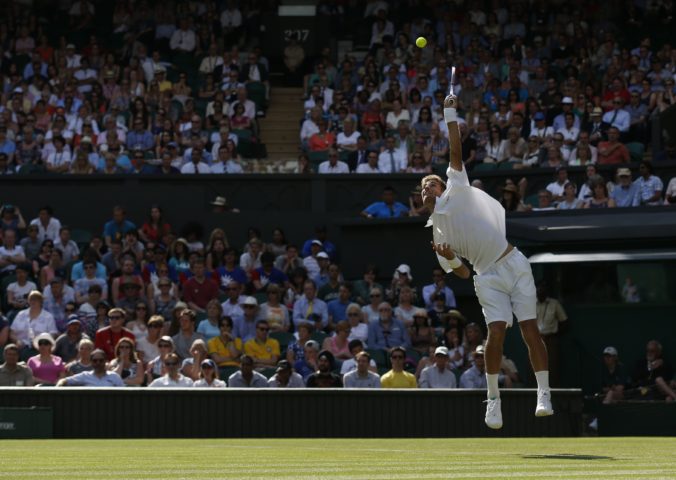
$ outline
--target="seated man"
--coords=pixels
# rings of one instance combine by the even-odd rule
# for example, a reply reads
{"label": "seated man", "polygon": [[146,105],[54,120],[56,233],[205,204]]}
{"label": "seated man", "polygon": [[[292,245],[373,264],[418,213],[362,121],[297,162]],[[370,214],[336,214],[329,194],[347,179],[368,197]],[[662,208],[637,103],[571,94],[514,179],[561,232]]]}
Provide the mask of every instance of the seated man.
{"label": "seated man", "polygon": [[295,371],[299,373],[303,378],[306,383],[312,373],[318,370],[318,359],[319,345],[317,341],[313,340],[308,340],[303,347],[303,358],[296,360],[293,366]]}
{"label": "seated man", "polygon": [[484,349],[483,345],[478,345],[473,353],[474,365],[465,371],[460,378],[460,388],[485,389],[487,388],[487,384],[485,372]]}
{"label": "seated man", "polygon": [[305,384],[301,376],[293,370],[290,363],[286,360],[280,360],[277,365],[276,373],[269,379],[268,384],[269,388],[304,388]]}
{"label": "seated man", "polygon": [[356,369],[351,370],[343,376],[344,388],[381,388],[381,381],[379,375],[370,370],[372,367],[371,362],[375,367],[375,364],[368,353],[369,352],[361,351],[355,355],[356,363]]}
{"label": "seated man", "polygon": [[603,365],[601,373],[601,390],[604,404],[610,404],[624,399],[624,389],[627,384],[628,378],[623,364],[619,361],[617,348],[608,345],[603,351]]}
{"label": "seated man", "polygon": [[386,186],[383,190],[381,200],[380,202],[375,202],[368,206],[361,212],[361,216],[368,218],[391,218],[404,217],[408,216],[409,208],[402,203],[395,200],[397,194],[392,186]]}
{"label": "seated man", "polygon": [[245,354],[240,357],[240,370],[232,374],[229,378],[227,383],[229,388],[268,388],[268,381],[266,377],[260,373],[254,370],[254,359],[250,356]]}
{"label": "seated man", "polygon": [[317,357],[317,363],[318,367],[316,371],[309,376],[307,380],[307,388],[342,388],[342,381],[339,375],[333,373],[335,361],[333,354],[327,350],[323,350]]}
{"label": "seated man", "polygon": [[189,388],[193,386],[193,381],[179,372],[181,363],[179,357],[176,353],[169,353],[164,359],[164,366],[166,374],[152,381],[148,387],[149,388]]}
{"label": "seated man", "polygon": [[[364,346],[362,341],[358,339],[352,339],[348,344],[349,351],[354,357],[344,361],[341,366],[341,374],[344,375],[358,368],[358,359],[357,361],[358,354],[364,351]],[[368,366],[368,370],[375,373],[377,372],[377,367],[376,363],[372,358],[371,360],[369,355],[370,360]]]}
{"label": "seated man", "polygon": [[637,361],[632,380],[635,387],[637,387],[642,399],[651,400],[659,400],[676,401],[676,392],[671,388],[669,384],[673,376],[673,370],[663,357],[663,349],[661,343],[656,340],[652,340],[647,343],[645,358],[642,358]]}
{"label": "seated man", "polygon": [[448,368],[449,358],[449,353],[447,347],[441,346],[436,348],[434,355],[434,364],[429,366],[422,370],[419,384],[420,388],[456,388],[457,384],[455,374]]}
{"label": "seated man", "polygon": [[14,343],[6,344],[3,350],[4,358],[4,363],[0,365],[0,387],[20,387],[27,386],[29,387],[34,385],[34,380],[31,368],[27,367],[24,362],[19,363],[20,353],[19,348]]}
{"label": "seated man", "polygon": [[392,308],[388,302],[381,302],[378,308],[379,314],[378,320],[369,323],[368,332],[368,346],[372,349],[381,349],[391,351],[395,347],[404,347],[404,349],[410,347],[410,339],[407,330],[401,321],[393,317],[393,312]]}
{"label": "seated man", "polygon": [[90,355],[90,360],[93,368],[92,370],[84,371],[58,381],[56,387],[71,386],[98,387],[125,387],[124,383],[119,374],[113,371],[108,371],[106,367],[106,353],[99,349],[95,349]]}
{"label": "seated man", "polygon": [[381,379],[381,384],[382,388],[417,388],[417,383],[414,375],[404,370],[404,366],[406,357],[406,349],[400,346],[397,346],[392,349],[390,353],[390,358],[392,366],[392,369],[383,375]]}
{"label": "seated man", "polygon": [[269,337],[268,333],[270,329],[269,324],[267,320],[259,320],[256,325],[256,332],[255,336],[247,341],[244,345],[244,353],[254,359],[254,368],[270,368],[276,365],[280,357],[280,346],[277,340]]}

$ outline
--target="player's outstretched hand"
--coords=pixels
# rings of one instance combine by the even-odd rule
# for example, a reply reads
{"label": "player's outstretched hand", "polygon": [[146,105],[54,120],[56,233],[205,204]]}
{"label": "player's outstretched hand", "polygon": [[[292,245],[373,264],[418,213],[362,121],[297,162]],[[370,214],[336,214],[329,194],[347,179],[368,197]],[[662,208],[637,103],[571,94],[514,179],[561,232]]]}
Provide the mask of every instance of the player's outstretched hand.
{"label": "player's outstretched hand", "polygon": [[458,99],[456,95],[449,94],[449,95],[445,97],[444,104],[444,108],[458,108]]}
{"label": "player's outstretched hand", "polygon": [[433,251],[434,251],[441,256],[449,260],[453,260],[456,256],[454,252],[449,245],[445,243],[441,244],[436,244],[432,241],[431,243]]}

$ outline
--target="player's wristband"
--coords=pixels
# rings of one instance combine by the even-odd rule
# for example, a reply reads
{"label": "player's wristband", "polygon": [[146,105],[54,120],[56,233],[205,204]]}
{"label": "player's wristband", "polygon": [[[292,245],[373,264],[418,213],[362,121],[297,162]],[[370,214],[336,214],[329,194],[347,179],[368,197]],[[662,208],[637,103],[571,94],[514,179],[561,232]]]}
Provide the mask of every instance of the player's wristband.
{"label": "player's wristband", "polygon": [[456,108],[446,107],[448,108],[444,108],[444,115],[445,123],[457,122],[457,113]]}
{"label": "player's wristband", "polygon": [[449,260],[447,259],[449,267],[454,270],[462,266],[462,262],[457,256],[452,259],[454,260]]}

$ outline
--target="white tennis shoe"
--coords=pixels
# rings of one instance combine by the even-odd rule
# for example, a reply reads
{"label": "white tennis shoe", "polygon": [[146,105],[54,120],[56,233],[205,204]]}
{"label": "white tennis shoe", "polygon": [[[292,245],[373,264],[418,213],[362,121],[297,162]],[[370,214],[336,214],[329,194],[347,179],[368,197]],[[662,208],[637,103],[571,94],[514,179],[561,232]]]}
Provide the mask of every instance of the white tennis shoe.
{"label": "white tennis shoe", "polygon": [[535,411],[535,417],[543,417],[553,415],[554,412],[551,401],[551,395],[549,390],[538,390],[537,397],[537,403]]}
{"label": "white tennis shoe", "polygon": [[488,427],[492,429],[498,429],[502,428],[503,424],[501,409],[501,401],[500,397],[495,399],[489,399],[484,402],[487,403],[485,419],[485,422]]}

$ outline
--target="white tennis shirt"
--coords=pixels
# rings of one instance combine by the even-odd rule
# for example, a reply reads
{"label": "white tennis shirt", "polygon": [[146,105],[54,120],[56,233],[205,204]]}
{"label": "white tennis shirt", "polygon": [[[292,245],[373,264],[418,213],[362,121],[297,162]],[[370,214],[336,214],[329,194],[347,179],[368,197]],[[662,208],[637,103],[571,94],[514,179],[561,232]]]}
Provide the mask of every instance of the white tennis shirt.
{"label": "white tennis shirt", "polygon": [[[461,257],[470,262],[478,274],[487,270],[502,254],[507,248],[505,220],[505,210],[499,202],[483,191],[470,185],[464,166],[462,171],[456,171],[449,166],[447,171],[448,181],[446,190],[437,199],[435,208],[426,226],[431,226],[433,230],[433,239],[436,244],[446,243]],[[440,265],[448,274],[451,270],[446,258],[437,255]]]}

